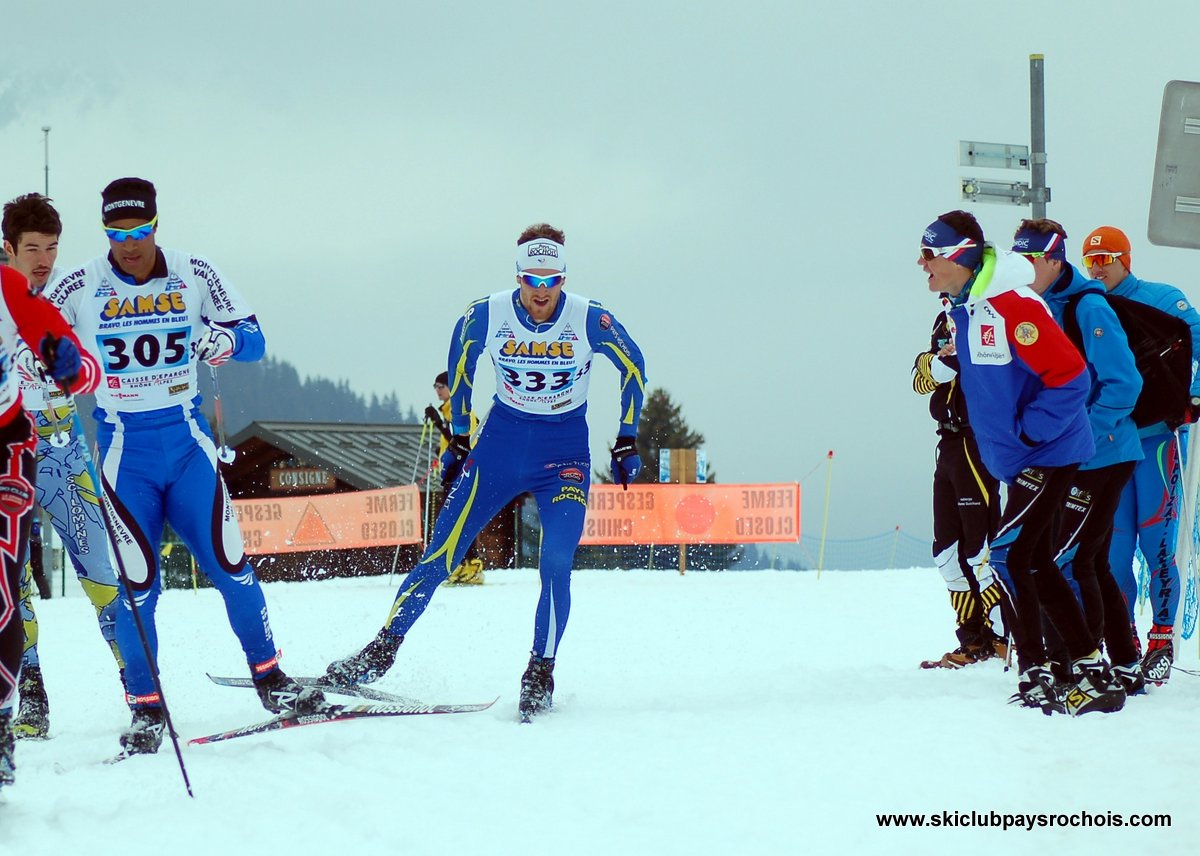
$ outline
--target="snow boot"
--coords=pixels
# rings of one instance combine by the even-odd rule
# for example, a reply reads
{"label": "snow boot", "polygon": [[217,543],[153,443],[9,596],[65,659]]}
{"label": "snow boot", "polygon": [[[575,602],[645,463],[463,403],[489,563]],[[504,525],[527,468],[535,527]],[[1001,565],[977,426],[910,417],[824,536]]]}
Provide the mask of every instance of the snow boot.
{"label": "snow boot", "polygon": [[162,707],[150,706],[133,709],[131,725],[120,737],[122,751],[128,755],[156,753],[160,748],[166,725],[165,713]]}
{"label": "snow boot", "polygon": [[39,666],[23,666],[20,671],[18,689],[20,700],[17,714],[12,723],[12,730],[17,739],[31,738],[36,739],[43,739],[47,737],[49,725],[49,715],[48,702],[41,671]]}
{"label": "snow boot", "polygon": [[1009,704],[1041,710],[1046,716],[1056,712],[1063,713],[1067,711],[1059,696],[1059,691],[1049,666],[1032,666],[1019,676],[1017,692],[1010,697]]}
{"label": "snow boot", "polygon": [[1113,679],[1108,667],[1097,651],[1087,657],[1073,661],[1072,666],[1076,682],[1067,688],[1063,698],[1068,713],[1075,716],[1093,712],[1111,713],[1123,709],[1126,699],[1126,694],[1120,683]]}
{"label": "snow boot", "polygon": [[314,687],[303,687],[279,668],[275,668],[265,675],[254,679],[254,685],[263,706],[266,710],[276,714],[291,712],[302,714],[317,713],[328,708],[329,704],[320,690]]}
{"label": "snow boot", "polygon": [[552,697],[554,689],[553,671],[555,662],[553,658],[542,658],[532,654],[530,660],[522,677],[519,704],[519,713],[523,722],[529,722],[533,716],[552,707]]}
{"label": "snow boot", "polygon": [[14,759],[15,741],[11,727],[11,716],[9,712],[0,712],[0,788],[14,783],[15,763]]}
{"label": "snow boot", "polygon": [[385,627],[359,653],[332,663],[328,666],[321,682],[336,687],[347,687],[374,682],[384,676],[394,663],[398,649],[405,637],[392,635]]}
{"label": "snow boot", "polygon": [[945,654],[938,660],[926,660],[920,664],[923,669],[941,668],[950,669],[958,669],[994,657],[997,651],[990,639],[976,644],[964,644]]}

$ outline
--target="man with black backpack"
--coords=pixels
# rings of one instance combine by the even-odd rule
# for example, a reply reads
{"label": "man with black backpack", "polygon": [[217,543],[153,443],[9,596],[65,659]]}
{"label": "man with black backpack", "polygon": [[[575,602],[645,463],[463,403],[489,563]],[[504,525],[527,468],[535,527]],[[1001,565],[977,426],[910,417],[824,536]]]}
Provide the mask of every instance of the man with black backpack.
{"label": "man with black backpack", "polygon": [[[1168,677],[1173,656],[1173,632],[1181,591],[1180,576],[1175,557],[1181,486],[1181,450],[1187,433],[1181,432],[1178,440],[1170,422],[1159,421],[1139,429],[1144,458],[1135,468],[1133,476],[1122,492],[1116,513],[1109,558],[1113,573],[1125,597],[1129,622],[1133,625],[1138,586],[1133,570],[1134,549],[1139,545],[1150,572],[1149,596],[1154,614],[1142,666],[1146,679],[1160,683]],[[1156,308],[1187,323],[1193,356],[1200,355],[1200,315],[1180,290],[1168,284],[1144,281],[1131,274],[1131,245],[1124,231],[1111,226],[1100,226],[1089,234],[1083,243],[1083,263],[1093,279],[1102,284],[1108,293]],[[1200,378],[1191,381],[1182,421],[1194,422],[1200,411]]]}
{"label": "man with black backpack", "polygon": [[[1050,219],[1023,220],[1014,237],[1013,251],[1031,260],[1036,276],[1030,288],[1042,295],[1059,325],[1064,327],[1084,358],[1092,381],[1086,408],[1096,452],[1079,467],[1061,509],[1055,563],[1075,584],[1093,640],[1104,640],[1111,666],[1098,659],[1073,665],[1113,691],[1109,699],[1095,701],[1097,709],[1118,710],[1124,703],[1126,693],[1137,692],[1143,687],[1140,666],[1119,588],[1107,565],[1113,518],[1121,492],[1143,454],[1132,415],[1142,388],[1142,379],[1124,331],[1102,288],[1066,261],[1064,228]],[[1071,678],[1066,656],[1059,656],[1054,665],[1057,681],[1065,683]],[[1074,319],[1074,330],[1084,332],[1071,337],[1071,325],[1063,322],[1068,315]],[[1053,641],[1053,628],[1047,624],[1048,643]]]}

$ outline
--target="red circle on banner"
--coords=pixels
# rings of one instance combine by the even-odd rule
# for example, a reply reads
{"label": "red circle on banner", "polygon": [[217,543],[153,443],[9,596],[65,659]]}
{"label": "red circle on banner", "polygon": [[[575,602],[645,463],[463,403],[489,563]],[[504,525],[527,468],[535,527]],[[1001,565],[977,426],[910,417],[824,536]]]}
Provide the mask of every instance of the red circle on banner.
{"label": "red circle on banner", "polygon": [[716,516],[716,512],[711,503],[705,498],[697,494],[689,494],[679,501],[676,506],[675,513],[676,521],[680,529],[691,534],[702,534],[710,530]]}

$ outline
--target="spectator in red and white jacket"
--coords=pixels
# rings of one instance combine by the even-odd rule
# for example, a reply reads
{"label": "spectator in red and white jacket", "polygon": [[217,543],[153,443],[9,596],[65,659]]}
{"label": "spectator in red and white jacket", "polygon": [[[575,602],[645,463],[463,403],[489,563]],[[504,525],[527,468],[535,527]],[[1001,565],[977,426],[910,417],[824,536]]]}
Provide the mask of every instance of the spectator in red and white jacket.
{"label": "spectator in red and white jacket", "polygon": [[25,276],[12,268],[0,267],[0,762],[0,787],[13,782],[13,738],[11,730],[11,712],[23,644],[23,630],[17,607],[22,561],[26,553],[33,507],[37,437],[32,420],[22,406],[19,382],[11,359],[20,339],[40,356],[51,377],[70,393],[86,393],[94,390],[99,378],[98,364],[83,349],[61,314],[46,300],[35,293]]}
{"label": "spectator in red and white jacket", "polygon": [[[1053,521],[1080,464],[1093,456],[1095,447],[1086,411],[1090,380],[1084,360],[1055,321],[1043,299],[1029,287],[1036,277],[1029,259],[985,245],[983,231],[971,213],[954,210],[939,217],[924,230],[917,263],[928,276],[929,290],[951,296],[950,323],[961,379],[982,457],[989,471],[1010,485],[989,560],[1009,591],[1016,612],[1013,633],[1021,676],[1011,703],[1072,714],[1114,709],[1116,702],[1102,681],[1097,685],[1089,676],[1094,671],[1103,674],[1103,664],[1073,592],[1054,560],[1055,533]],[[1062,637],[1077,672],[1085,676],[1066,688],[1055,687],[1040,626],[1043,609]]]}

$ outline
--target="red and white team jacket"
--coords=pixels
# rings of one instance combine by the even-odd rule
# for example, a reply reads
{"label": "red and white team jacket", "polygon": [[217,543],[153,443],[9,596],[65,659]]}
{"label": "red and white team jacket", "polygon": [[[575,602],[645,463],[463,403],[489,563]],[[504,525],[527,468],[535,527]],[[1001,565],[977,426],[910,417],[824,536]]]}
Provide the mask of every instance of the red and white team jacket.
{"label": "red and white team jacket", "polygon": [[97,362],[83,347],[59,311],[44,298],[34,292],[26,279],[18,270],[0,265],[0,427],[8,425],[22,412],[19,380],[13,365],[13,355],[18,345],[19,336],[35,354],[40,354],[41,343],[48,333],[57,338],[67,338],[75,344],[81,355],[81,368],[77,378],[68,391],[73,394],[91,393],[96,388],[100,374]]}

